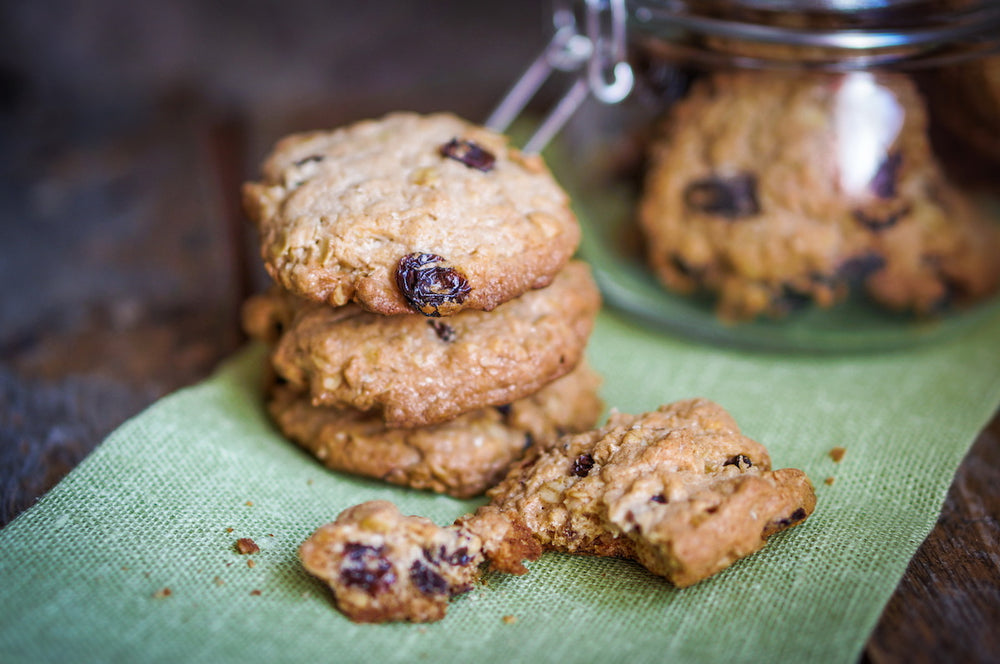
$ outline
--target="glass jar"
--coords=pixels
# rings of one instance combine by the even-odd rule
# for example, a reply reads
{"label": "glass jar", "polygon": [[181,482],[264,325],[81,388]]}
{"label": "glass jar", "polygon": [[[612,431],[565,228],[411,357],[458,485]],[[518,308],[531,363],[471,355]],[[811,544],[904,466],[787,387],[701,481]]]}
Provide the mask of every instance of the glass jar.
{"label": "glass jar", "polygon": [[658,325],[708,340],[765,348],[831,351],[884,349],[937,338],[996,312],[1000,282],[1000,59],[1000,4],[975,0],[668,0],[661,2],[627,2],[627,41],[636,87],[622,103],[581,105],[546,155],[574,199],[584,227],[583,257],[591,263],[608,303]]}

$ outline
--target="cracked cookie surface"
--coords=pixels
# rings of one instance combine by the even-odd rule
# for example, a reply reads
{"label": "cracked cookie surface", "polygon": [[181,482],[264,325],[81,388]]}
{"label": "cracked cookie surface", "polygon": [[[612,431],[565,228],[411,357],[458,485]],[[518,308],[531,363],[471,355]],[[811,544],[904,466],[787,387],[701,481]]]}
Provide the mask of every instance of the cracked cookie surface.
{"label": "cracked cookie surface", "polygon": [[475,409],[506,404],[532,394],[573,369],[581,360],[600,305],[600,295],[586,264],[572,260],[545,289],[533,290],[488,312],[467,310],[442,320],[416,315],[383,316],[368,313],[353,305],[335,308],[298,299],[276,290],[251,299],[244,308],[245,327],[252,336],[276,343],[271,358],[276,372],[293,387],[309,394],[313,404],[357,409],[379,415],[392,427],[417,427],[444,422]]}
{"label": "cracked cookie surface", "polygon": [[303,297],[339,306],[353,301],[370,311],[383,314],[419,313],[444,317],[465,309],[488,310],[529,290],[546,286],[569,259],[579,243],[580,228],[564,193],[539,156],[522,155],[505,137],[446,113],[426,115],[399,112],[333,130],[297,134],[281,139],[263,163],[260,180],[243,185],[244,206],[260,232],[262,257],[268,272],[280,286]]}
{"label": "cracked cookie surface", "polygon": [[680,587],[692,585],[762,547],[770,535],[806,518],[815,508],[815,498],[809,479],[798,469],[771,470],[770,458],[765,447],[741,434],[732,417],[716,403],[701,399],[678,402],[639,416],[616,413],[597,431],[564,437],[550,450],[534,450],[497,486],[490,490],[491,505],[513,520],[520,520],[546,550],[632,558]]}

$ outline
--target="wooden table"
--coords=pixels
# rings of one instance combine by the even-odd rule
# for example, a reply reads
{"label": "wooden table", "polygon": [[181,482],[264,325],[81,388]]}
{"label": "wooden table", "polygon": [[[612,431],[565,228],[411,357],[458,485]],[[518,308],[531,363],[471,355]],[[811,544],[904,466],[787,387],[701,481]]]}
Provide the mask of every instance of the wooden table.
{"label": "wooden table", "polygon": [[[0,147],[3,151],[0,205],[3,244],[0,280],[0,526],[10,520],[68,472],[116,426],[164,394],[199,380],[243,342],[237,318],[241,299],[265,284],[237,199],[239,183],[256,172],[256,162],[274,139],[291,130],[331,126],[394,109],[453,110],[470,118],[483,118],[547,37],[544,8],[526,0],[485,5],[451,0],[438,2],[434,13],[408,2],[328,3],[297,1],[245,7],[235,16],[215,2],[132,3],[121,0],[80,1],[47,8],[47,3],[5,3],[0,14]],[[873,662],[988,662],[1000,651],[1000,417],[980,435],[958,473],[936,528],[918,551],[869,642],[862,659]]]}

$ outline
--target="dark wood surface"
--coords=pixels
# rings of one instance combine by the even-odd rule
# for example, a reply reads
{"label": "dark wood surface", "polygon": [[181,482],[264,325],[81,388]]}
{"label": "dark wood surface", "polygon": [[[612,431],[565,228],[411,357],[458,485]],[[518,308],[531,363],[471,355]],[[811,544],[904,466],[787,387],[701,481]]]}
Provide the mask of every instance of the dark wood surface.
{"label": "dark wood surface", "polygon": [[[288,131],[331,126],[395,109],[448,110],[481,119],[542,45],[547,34],[545,8],[537,2],[474,3],[464,2],[207,2],[137,3],[124,0],[44,0],[0,5],[0,238],[0,526],[12,519],[58,481],[119,424],[165,394],[204,377],[243,341],[237,322],[240,300],[264,284],[235,195],[271,141]],[[953,483],[937,526],[915,556],[861,657],[870,662],[991,662],[1000,651],[1000,419],[995,419],[976,441]]]}

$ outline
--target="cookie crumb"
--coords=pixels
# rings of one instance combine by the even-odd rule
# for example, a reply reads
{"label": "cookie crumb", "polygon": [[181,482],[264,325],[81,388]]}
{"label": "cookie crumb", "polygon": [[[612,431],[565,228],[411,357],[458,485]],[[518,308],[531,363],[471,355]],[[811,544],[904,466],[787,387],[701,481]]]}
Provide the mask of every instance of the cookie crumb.
{"label": "cookie crumb", "polygon": [[830,450],[829,455],[832,460],[836,463],[839,463],[843,458],[846,453],[846,449],[842,447],[838,446]]}
{"label": "cookie crumb", "polygon": [[225,530],[225,532],[230,533],[234,532],[234,528],[232,527],[227,527]]}
{"label": "cookie crumb", "polygon": [[220,586],[225,585],[225,581],[220,577],[216,576],[213,581],[215,585]]}
{"label": "cookie crumb", "polygon": [[168,587],[164,587],[164,588],[157,590],[153,595],[154,598],[159,599],[168,597],[172,595],[172,590]]}
{"label": "cookie crumb", "polygon": [[248,500],[248,501],[245,502],[245,505],[249,507],[251,507],[255,504],[253,502]]}
{"label": "cookie crumb", "polygon": [[255,562],[253,559],[249,559],[248,561],[247,559],[247,567],[252,569],[253,568],[255,567]]}
{"label": "cookie crumb", "polygon": [[825,478],[824,483],[827,485],[833,485],[836,478],[832,477],[829,477]]}
{"label": "cookie crumb", "polygon": [[517,617],[513,615],[505,615],[502,619],[505,624],[513,624],[517,622]]}
{"label": "cookie crumb", "polygon": [[250,590],[250,595],[255,596],[259,596],[263,593],[260,590],[256,589],[251,591]]}
{"label": "cookie crumb", "polygon": [[236,548],[238,553],[243,554],[253,554],[259,552],[260,550],[259,546],[250,538],[239,538],[236,542]]}

